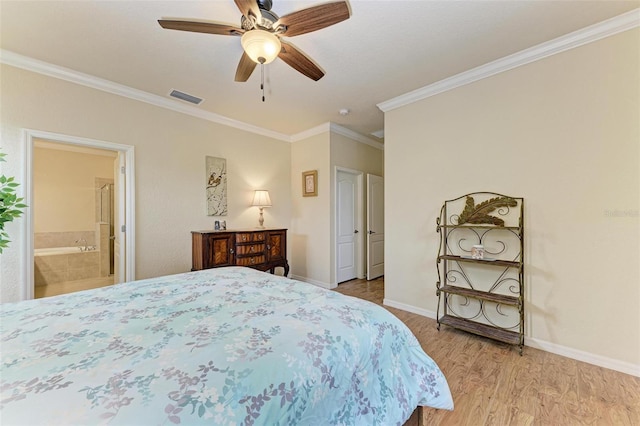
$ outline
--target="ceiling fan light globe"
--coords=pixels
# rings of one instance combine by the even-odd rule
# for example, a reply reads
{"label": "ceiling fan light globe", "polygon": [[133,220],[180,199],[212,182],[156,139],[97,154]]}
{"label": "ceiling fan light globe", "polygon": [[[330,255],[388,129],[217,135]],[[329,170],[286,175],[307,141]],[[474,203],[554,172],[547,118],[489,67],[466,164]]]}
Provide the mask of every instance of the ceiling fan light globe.
{"label": "ceiling fan light globe", "polygon": [[255,29],[244,33],[241,39],[242,46],[246,54],[256,63],[267,64],[276,59],[281,50],[281,44],[279,39],[276,35],[263,30]]}

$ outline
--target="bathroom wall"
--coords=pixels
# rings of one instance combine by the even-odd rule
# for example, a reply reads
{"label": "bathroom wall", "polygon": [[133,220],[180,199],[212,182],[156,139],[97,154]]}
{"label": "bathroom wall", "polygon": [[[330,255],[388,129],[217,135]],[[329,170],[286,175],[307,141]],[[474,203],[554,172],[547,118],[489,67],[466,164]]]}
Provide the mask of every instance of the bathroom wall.
{"label": "bathroom wall", "polygon": [[85,239],[87,245],[96,245],[95,233],[96,229],[96,179],[113,179],[114,164],[116,153],[109,151],[76,147],[50,143],[45,141],[36,141],[33,163],[34,175],[34,200],[33,205],[34,213],[34,248],[63,247],[79,245],[76,241]]}

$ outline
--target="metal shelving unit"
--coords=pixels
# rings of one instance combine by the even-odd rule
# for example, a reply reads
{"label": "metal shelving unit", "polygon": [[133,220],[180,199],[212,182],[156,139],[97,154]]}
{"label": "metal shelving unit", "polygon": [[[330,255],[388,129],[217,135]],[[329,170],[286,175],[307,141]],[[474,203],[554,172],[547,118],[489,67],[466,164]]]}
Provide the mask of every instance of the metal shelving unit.
{"label": "metal shelving unit", "polygon": [[[444,202],[437,223],[437,231],[441,237],[437,261],[438,281],[436,285],[439,300],[437,312],[438,331],[442,324],[513,345],[518,345],[522,355],[524,343],[524,323],[525,319],[524,300],[524,199],[491,192],[475,192]],[[482,246],[484,257],[472,258],[473,246]]]}

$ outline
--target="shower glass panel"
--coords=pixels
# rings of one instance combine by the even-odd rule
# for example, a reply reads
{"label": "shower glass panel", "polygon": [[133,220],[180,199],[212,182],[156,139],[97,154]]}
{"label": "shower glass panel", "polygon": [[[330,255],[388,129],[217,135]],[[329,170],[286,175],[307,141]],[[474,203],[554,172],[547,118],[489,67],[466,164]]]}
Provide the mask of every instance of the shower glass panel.
{"label": "shower glass panel", "polygon": [[99,222],[108,223],[109,227],[109,241],[110,275],[114,275],[114,241],[115,237],[114,230],[114,193],[113,189],[114,185],[110,183],[106,183],[100,188],[99,207],[99,216],[100,214]]}

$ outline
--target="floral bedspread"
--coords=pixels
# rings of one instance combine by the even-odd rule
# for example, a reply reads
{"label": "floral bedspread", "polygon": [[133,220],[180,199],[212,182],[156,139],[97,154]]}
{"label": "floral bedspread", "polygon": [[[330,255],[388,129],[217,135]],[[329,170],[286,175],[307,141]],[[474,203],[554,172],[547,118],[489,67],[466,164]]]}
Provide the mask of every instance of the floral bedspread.
{"label": "floral bedspread", "polygon": [[401,321],[379,306],[304,283],[246,268],[233,267],[207,270],[138,281],[56,297],[1,305],[0,422],[4,425],[72,424],[83,425],[95,424],[324,425],[383,425],[402,424],[418,405],[452,409],[453,405],[447,382],[436,364],[424,353],[416,339]]}

